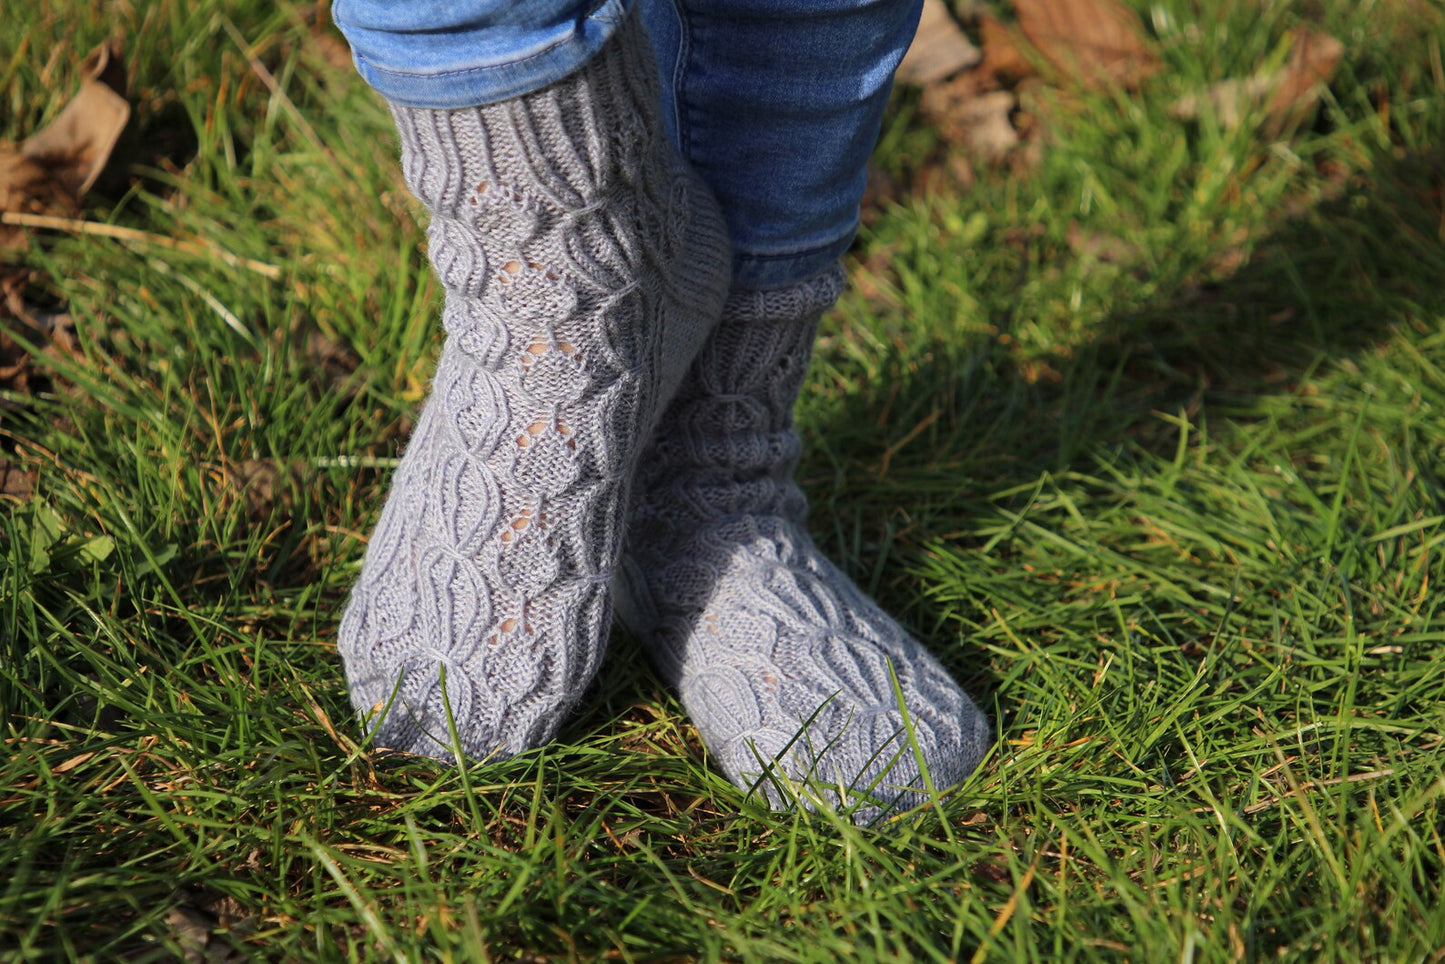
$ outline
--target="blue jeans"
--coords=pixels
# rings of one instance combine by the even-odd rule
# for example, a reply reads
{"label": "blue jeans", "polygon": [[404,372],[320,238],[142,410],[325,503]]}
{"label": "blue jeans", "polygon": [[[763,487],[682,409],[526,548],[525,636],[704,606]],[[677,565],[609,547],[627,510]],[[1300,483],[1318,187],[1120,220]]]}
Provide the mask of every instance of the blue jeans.
{"label": "blue jeans", "polygon": [[[749,288],[778,288],[810,277],[827,267],[847,249],[856,231],[868,157],[876,141],[893,74],[916,28],[922,0],[636,0],[660,66],[663,120],[680,151],[715,192],[728,221],[736,256],[734,283]],[[333,12],[365,81],[390,100],[407,106],[442,108],[481,106],[540,89],[584,64],[625,20],[634,0],[334,0]]]}

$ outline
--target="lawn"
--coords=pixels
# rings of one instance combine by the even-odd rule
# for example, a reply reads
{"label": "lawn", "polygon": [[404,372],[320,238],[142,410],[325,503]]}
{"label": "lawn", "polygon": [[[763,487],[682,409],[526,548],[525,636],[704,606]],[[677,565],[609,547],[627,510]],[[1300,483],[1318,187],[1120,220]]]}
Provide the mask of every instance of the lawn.
{"label": "lawn", "polygon": [[[1082,91],[1044,82],[1019,95],[1036,125],[1028,156],[960,175],[918,92],[899,91],[877,156],[880,190],[848,265],[855,287],[826,321],[799,413],[812,530],[824,547],[952,669],[994,721],[998,745],[975,776],[919,810],[866,829],[832,813],[773,815],[716,774],[681,709],[620,630],[590,699],[552,747],[468,769],[376,753],[352,720],[334,642],[340,612],[438,352],[440,291],[427,266],[419,210],[400,184],[392,125],[309,4],[148,0],[101,5],[72,1],[7,7],[0,43],[0,137],[18,140],[55,116],[78,85],[81,58],[106,38],[122,39],[133,111],[129,135],[78,217],[125,230],[32,231],[29,249],[2,256],[27,270],[0,323],[20,353],[0,375],[0,461],[8,479],[0,517],[0,961],[822,960],[1442,960],[1445,956],[1445,609],[1435,604],[1445,569],[1445,21],[1431,0],[1132,2],[1162,67],[1136,91]],[[1239,124],[1177,116],[1180,97],[1282,65],[1301,26],[1327,31],[1346,48],[1316,111],[1282,131],[1247,104]]]}

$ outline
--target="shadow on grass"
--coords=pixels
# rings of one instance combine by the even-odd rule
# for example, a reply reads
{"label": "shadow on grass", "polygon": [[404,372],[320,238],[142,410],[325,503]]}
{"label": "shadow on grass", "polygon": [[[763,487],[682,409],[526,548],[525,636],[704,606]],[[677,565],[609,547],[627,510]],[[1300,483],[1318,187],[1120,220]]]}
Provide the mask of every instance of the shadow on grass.
{"label": "shadow on grass", "polygon": [[[1445,313],[1445,244],[1441,244],[1445,149],[1433,148],[1377,164],[1373,171],[1354,177],[1341,195],[1298,212],[1253,244],[1248,260],[1231,274],[1204,282],[1182,276],[1150,303],[1106,318],[1069,350],[1027,367],[1010,353],[1005,336],[1016,319],[994,318],[997,334],[896,349],[877,366],[892,377],[875,379],[831,403],[824,418],[810,423],[810,451],[802,472],[814,502],[812,525],[828,550],[847,556],[847,533],[865,532],[880,540],[844,563],[856,573],[884,564],[891,549],[908,554],[932,539],[967,540],[949,532],[999,502],[997,494],[1022,489],[1021,502],[1044,472],[1095,471],[1101,455],[1131,447],[1168,458],[1179,444],[1178,428],[1159,417],[1159,412],[1228,421],[1258,417],[1260,399],[1296,394],[1311,374],[1371,352],[1401,326],[1434,326]],[[925,414],[937,424],[892,465],[877,447],[855,446],[861,426],[877,426],[883,410]],[[928,614],[937,609],[914,579],[875,588],[882,604],[898,614]],[[988,706],[995,687],[981,658],[956,668],[972,693]],[[841,459],[827,438],[849,438]],[[920,499],[925,505],[899,506],[904,497]],[[1438,477],[1418,482],[1439,492]],[[879,519],[906,519],[897,529]]]}

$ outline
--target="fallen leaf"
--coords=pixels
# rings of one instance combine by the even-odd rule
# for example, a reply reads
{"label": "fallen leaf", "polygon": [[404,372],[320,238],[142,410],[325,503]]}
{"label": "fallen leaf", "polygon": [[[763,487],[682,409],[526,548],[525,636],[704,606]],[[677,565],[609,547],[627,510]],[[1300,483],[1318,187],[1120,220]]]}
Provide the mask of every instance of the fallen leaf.
{"label": "fallen leaf", "polygon": [[77,199],[88,190],[102,171],[130,116],[130,107],[125,98],[125,71],[117,48],[110,43],[97,48],[83,61],[81,89],[49,125],[25,140],[19,149],[23,156],[42,165],[60,185]]}
{"label": "fallen leaf", "polygon": [[960,128],[960,140],[974,155],[991,162],[1001,161],[1019,144],[1020,139],[1010,120],[1010,115],[1017,103],[1013,92],[1000,90],[982,94],[959,105],[955,112],[954,121]]}
{"label": "fallen leaf", "polygon": [[1323,32],[1306,29],[1294,33],[1287,65],[1277,75],[1277,79],[1266,105],[1266,125],[1275,136],[1295,128],[1305,120],[1314,109],[1341,59],[1344,49],[1343,42]]}
{"label": "fallen leaf", "polygon": [[[123,95],[125,85],[124,68],[117,51],[110,45],[102,45],[82,62],[82,78],[80,90],[51,123],[18,146],[0,145],[0,212],[70,217],[79,212],[79,198],[90,188],[103,169],[129,117],[130,109]],[[26,232],[13,225],[0,226],[0,250],[24,248],[28,242]]]}
{"label": "fallen leaf", "polygon": [[943,80],[982,61],[983,54],[968,38],[959,27],[943,0],[924,0],[920,22],[912,42],[896,74],[898,83],[926,86]]}
{"label": "fallen leaf", "polygon": [[1257,76],[1249,79],[1229,79],[1212,84],[1203,94],[1191,94],[1181,97],[1171,105],[1170,114],[1177,119],[1190,121],[1197,120],[1207,114],[1212,115],[1223,128],[1235,129],[1241,121],[1245,109],[1249,104],[1262,102],[1272,82],[1269,76]]}
{"label": "fallen leaf", "polygon": [[[42,163],[4,145],[0,145],[0,212],[73,216],[79,209],[74,196],[69,194]],[[9,225],[0,225],[0,250],[22,250],[28,245],[28,237],[24,229]]]}
{"label": "fallen leaf", "polygon": [[[27,395],[42,389],[49,382],[46,373],[35,371],[35,359],[26,344],[44,344],[43,323],[24,299],[25,287],[32,282],[35,271],[21,267],[8,267],[0,272],[0,389],[18,395]],[[6,399],[0,401],[0,410],[19,408],[19,403]]]}
{"label": "fallen leaf", "polygon": [[941,139],[948,144],[962,148],[972,158],[989,163],[999,163],[1021,142],[1009,116],[1018,104],[1012,91],[984,89],[985,80],[975,71],[969,71],[949,81],[931,86],[924,91],[920,101],[920,111],[935,127]]}
{"label": "fallen leaf", "polygon": [[[37,369],[34,352],[26,345],[38,348],[41,356],[75,356],[81,353],[73,319],[68,313],[46,311],[25,301],[25,289],[32,279],[32,273],[25,269],[0,273],[0,389],[23,395],[46,390],[51,376],[42,368]],[[0,409],[17,407],[14,402],[0,400]]]}
{"label": "fallen leaf", "polygon": [[[0,212],[9,220],[33,224],[69,220],[79,213],[79,200],[102,172],[129,118],[130,108],[125,99],[125,69],[117,48],[109,43],[94,50],[81,64],[81,88],[50,124],[18,145],[0,145]],[[26,289],[36,278],[35,270],[18,266],[0,268],[0,387],[21,395],[44,389],[49,379],[35,369],[31,347],[38,347],[45,353],[78,353],[73,321],[68,314],[45,311],[28,301]],[[0,224],[0,251],[22,249],[28,244],[28,233],[17,223]],[[14,407],[14,402],[2,402],[0,406]]]}
{"label": "fallen leaf", "polygon": [[164,922],[182,953],[185,964],[227,964],[241,959],[239,954],[225,939],[215,915],[192,905],[181,903],[169,910],[164,917]]}
{"label": "fallen leaf", "polygon": [[1095,89],[1118,87],[1134,89],[1160,68],[1159,60],[1147,44],[1143,26],[1137,15],[1118,0],[1014,0],[1019,27],[1024,36],[1055,69],[1086,87]]}
{"label": "fallen leaf", "polygon": [[21,502],[27,501],[31,496],[38,476],[34,469],[28,469],[0,456],[0,498]]}
{"label": "fallen leaf", "polygon": [[979,26],[984,56],[976,71],[995,84],[1008,84],[1037,73],[1020,46],[1020,39],[1016,30],[991,16],[986,15],[980,18]]}
{"label": "fallen leaf", "polygon": [[1247,116],[1256,116],[1268,137],[1285,135],[1308,119],[1338,65],[1344,49],[1342,42],[1327,34],[1311,30],[1302,30],[1291,34],[1288,59],[1283,67],[1272,72],[1260,71],[1248,78],[1229,79],[1213,84],[1202,94],[1191,94],[1177,100],[1171,107],[1171,115],[1182,120],[1196,120],[1208,113],[1225,129],[1237,128]]}

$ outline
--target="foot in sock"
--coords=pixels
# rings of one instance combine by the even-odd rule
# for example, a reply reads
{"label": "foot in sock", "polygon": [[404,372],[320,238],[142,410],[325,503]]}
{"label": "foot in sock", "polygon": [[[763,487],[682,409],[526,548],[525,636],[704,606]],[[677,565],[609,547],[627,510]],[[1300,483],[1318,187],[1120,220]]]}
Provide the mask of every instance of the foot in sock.
{"label": "foot in sock", "polygon": [[730,780],[746,789],[756,786],[777,809],[791,805],[780,775],[844,805],[867,794],[854,816],[862,822],[927,800],[920,757],[935,788],[944,789],[972,773],[991,741],[988,722],[941,665],[819,552],[803,526],[807,503],[792,478],[801,446],[791,418],[820,316],[843,288],[840,270],[778,291],[736,293],[663,418],[640,465],[618,595],[619,615],[640,637],[665,681],[675,687],[704,742]]}
{"label": "foot in sock", "polygon": [[381,746],[450,759],[454,745],[473,758],[514,754],[549,740],[596,670],[611,620],[609,591],[630,484],[642,444],[720,311],[731,263],[724,222],[709,194],[676,156],[658,121],[655,69],[635,18],[579,71],[541,91],[482,108],[446,111],[394,107],[407,183],[431,213],[429,257],[445,289],[445,341],[430,395],[400,464],[342,621],[339,640],[354,704]]}

